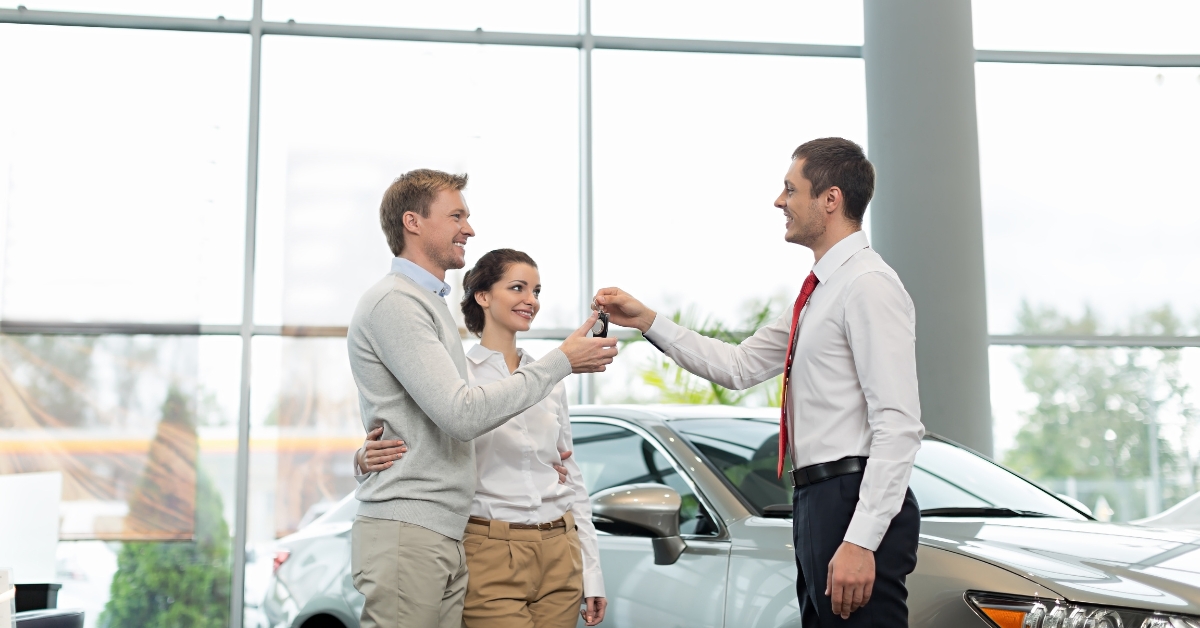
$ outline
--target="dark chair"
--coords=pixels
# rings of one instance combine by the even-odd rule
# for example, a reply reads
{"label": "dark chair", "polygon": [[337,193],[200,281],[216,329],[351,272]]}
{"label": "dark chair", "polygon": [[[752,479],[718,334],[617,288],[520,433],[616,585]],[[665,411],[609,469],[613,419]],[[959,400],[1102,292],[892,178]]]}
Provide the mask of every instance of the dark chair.
{"label": "dark chair", "polygon": [[14,615],[16,628],[84,628],[84,611],[68,609],[46,609],[20,612]]}

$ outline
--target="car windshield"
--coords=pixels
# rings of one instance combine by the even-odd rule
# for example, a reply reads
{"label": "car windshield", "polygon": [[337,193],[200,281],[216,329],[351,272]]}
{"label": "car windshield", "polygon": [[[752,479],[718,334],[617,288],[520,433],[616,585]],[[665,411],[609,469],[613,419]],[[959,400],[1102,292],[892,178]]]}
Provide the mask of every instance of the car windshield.
{"label": "car windshield", "polygon": [[[918,453],[910,484],[923,512],[937,511],[941,514],[978,514],[1046,516],[1075,519],[1085,519],[1079,512],[1024,479],[974,453],[938,440],[925,439]],[[791,503],[792,485],[786,473],[783,479],[776,478],[776,460],[778,444],[778,427],[776,422],[762,419],[707,418],[674,420],[671,427],[703,453],[712,467],[723,476],[760,515],[767,506]]]}

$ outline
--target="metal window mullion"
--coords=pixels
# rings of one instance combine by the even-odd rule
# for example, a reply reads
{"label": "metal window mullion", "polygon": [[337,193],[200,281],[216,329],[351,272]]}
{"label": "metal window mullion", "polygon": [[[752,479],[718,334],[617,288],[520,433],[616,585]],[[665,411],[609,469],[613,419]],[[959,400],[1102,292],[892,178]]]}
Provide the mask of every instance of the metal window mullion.
{"label": "metal window mullion", "polygon": [[[795,43],[610,36],[592,36],[590,28],[590,3],[580,0],[582,26],[578,35],[465,30],[284,22],[267,22],[257,19],[259,34],[452,43],[465,43],[603,49],[843,58],[862,58],[862,46]],[[0,9],[0,23],[225,33],[250,33],[253,21],[199,18],[16,9]],[[1032,64],[1059,64],[1089,66],[1200,67],[1200,54],[1097,53],[1011,50],[976,50],[977,62]]]}
{"label": "metal window mullion", "polygon": [[[580,61],[579,76],[580,91],[579,96],[579,189],[580,193],[578,225],[579,245],[579,290],[580,308],[579,313],[581,318],[590,315],[590,306],[593,293],[593,234],[592,125],[592,53],[594,40],[591,33],[590,0],[579,0],[581,46],[579,54]],[[589,404],[594,402],[594,376],[590,374],[580,375],[579,403]]]}
{"label": "metal window mullion", "polygon": [[229,625],[233,628],[242,628],[244,616],[244,603],[249,481],[249,453],[252,350],[254,330],[254,316],[257,194],[261,81],[262,21],[262,0],[254,0],[253,17],[250,24],[251,49],[246,199],[243,312],[240,334],[242,341],[241,385],[239,410],[236,485],[235,526]]}
{"label": "metal window mullion", "polygon": [[988,337],[989,345],[996,346],[1061,347],[1090,348],[1173,348],[1200,347],[1200,336],[1152,336],[1054,335],[999,335],[993,334]]}
{"label": "metal window mullion", "polygon": [[976,50],[976,61],[990,63],[1032,64],[1095,66],[1169,67],[1200,67],[1200,55],[1194,54],[1170,55],[1159,54],[1063,52],[1036,51],[986,50]]}

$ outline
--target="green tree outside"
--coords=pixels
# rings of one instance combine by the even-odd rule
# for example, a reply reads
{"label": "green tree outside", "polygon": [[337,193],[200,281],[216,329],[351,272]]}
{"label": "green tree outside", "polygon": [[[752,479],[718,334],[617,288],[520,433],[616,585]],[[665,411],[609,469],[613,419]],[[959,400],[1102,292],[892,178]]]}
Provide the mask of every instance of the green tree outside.
{"label": "green tree outside", "polygon": [[[1025,388],[1036,397],[1036,405],[1022,416],[1026,420],[1016,435],[1016,445],[1004,455],[1003,463],[1034,480],[1047,481],[1069,478],[1092,481],[1109,480],[1112,486],[1152,477],[1152,433],[1157,432],[1157,458],[1162,487],[1161,500],[1164,507],[1196,491],[1193,480],[1200,471],[1185,445],[1180,447],[1163,435],[1162,422],[1166,415],[1182,416],[1184,443],[1200,428],[1200,415],[1190,401],[1190,385],[1183,379],[1180,349],[1027,347],[1015,360]],[[1036,308],[1024,303],[1018,315],[1019,333],[1031,335],[1096,334],[1099,326],[1095,316],[1089,309],[1076,319],[1049,308]],[[1168,306],[1135,316],[1124,332],[1132,335],[1183,335],[1183,324]],[[1113,488],[1101,492],[1109,503],[1128,502],[1128,497],[1115,494]]]}
{"label": "green tree outside", "polygon": [[[135,626],[141,628],[219,628],[228,625],[231,577],[229,529],[223,517],[223,505],[219,493],[200,467],[196,464],[194,517],[194,538],[189,541],[153,541],[124,543],[118,555],[118,568],[111,585],[110,598],[99,620],[100,628]],[[177,388],[171,388],[162,407],[162,422],[190,428],[195,433],[195,414],[191,402]],[[138,491],[152,496],[160,489],[161,478],[153,478],[146,474]]]}

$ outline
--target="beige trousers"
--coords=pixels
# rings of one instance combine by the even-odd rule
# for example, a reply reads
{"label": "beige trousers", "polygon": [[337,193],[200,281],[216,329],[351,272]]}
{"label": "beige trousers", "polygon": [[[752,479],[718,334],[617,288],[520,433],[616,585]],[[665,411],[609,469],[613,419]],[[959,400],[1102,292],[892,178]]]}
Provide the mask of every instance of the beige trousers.
{"label": "beige trousers", "polygon": [[510,529],[506,522],[492,521],[489,526],[468,524],[463,542],[470,574],[463,613],[463,625],[467,628],[573,628],[578,621],[583,594],[581,547],[572,515],[565,513],[566,527],[543,531]]}
{"label": "beige trousers", "polygon": [[361,617],[361,628],[460,628],[463,604],[467,583],[467,566],[462,543],[414,524],[359,516],[354,521],[351,534],[351,572],[355,588],[367,598]]}

